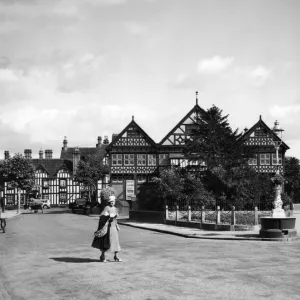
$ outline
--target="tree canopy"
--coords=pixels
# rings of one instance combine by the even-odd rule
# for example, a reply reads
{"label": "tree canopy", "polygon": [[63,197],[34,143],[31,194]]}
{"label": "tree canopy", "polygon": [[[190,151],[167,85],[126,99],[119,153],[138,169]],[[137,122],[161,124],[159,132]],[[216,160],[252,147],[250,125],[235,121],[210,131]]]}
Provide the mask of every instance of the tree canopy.
{"label": "tree canopy", "polygon": [[87,189],[89,196],[91,202],[91,198],[94,194],[97,189],[97,185],[99,180],[103,178],[104,175],[108,173],[108,166],[103,164],[103,157],[101,156],[90,155],[85,158],[85,160],[80,160],[77,165],[75,174],[74,179],[78,182],[83,184],[83,186]]}
{"label": "tree canopy", "polygon": [[288,194],[295,193],[299,193],[300,191],[300,165],[299,159],[298,159],[294,157],[287,157],[289,156],[285,157],[285,163],[284,161],[285,167],[284,177],[285,179],[285,187],[286,191]]}
{"label": "tree canopy", "polygon": [[198,127],[191,132],[190,138],[186,145],[185,153],[189,160],[205,162],[208,169],[210,169],[222,167],[222,169],[227,170],[245,163],[253,154],[251,147],[245,146],[241,138],[243,133],[238,133],[238,129],[233,131],[228,122],[228,115],[223,116],[223,111],[214,105],[203,115]]}
{"label": "tree canopy", "polygon": [[21,154],[17,154],[12,157],[1,161],[0,166],[0,175],[5,182],[10,182],[11,186],[24,190],[28,191],[32,189],[35,184],[35,170],[31,160],[24,158]]}

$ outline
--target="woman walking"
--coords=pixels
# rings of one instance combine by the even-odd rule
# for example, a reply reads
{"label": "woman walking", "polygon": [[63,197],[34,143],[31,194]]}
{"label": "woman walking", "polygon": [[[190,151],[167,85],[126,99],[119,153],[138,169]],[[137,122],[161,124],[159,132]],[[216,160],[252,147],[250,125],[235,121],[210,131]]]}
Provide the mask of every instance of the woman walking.
{"label": "woman walking", "polygon": [[104,222],[108,221],[108,227],[107,234],[100,238],[104,240],[100,244],[100,249],[101,253],[100,260],[102,262],[106,262],[105,254],[107,251],[112,252],[114,252],[114,260],[117,262],[122,262],[122,260],[118,257],[118,253],[121,249],[119,242],[119,227],[117,223],[118,210],[115,206],[115,201],[116,197],[114,196],[110,196],[109,198],[108,205],[106,206],[101,214],[100,219],[104,220]]}

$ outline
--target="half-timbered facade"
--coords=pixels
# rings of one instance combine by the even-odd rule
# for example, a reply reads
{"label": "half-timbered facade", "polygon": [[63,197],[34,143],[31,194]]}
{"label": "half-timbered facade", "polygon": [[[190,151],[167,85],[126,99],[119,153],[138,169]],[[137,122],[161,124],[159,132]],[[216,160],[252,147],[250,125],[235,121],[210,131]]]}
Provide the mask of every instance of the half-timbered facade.
{"label": "half-timbered facade", "polygon": [[[107,137],[105,138],[103,143],[101,143],[101,137],[98,137],[98,144],[94,147],[68,147],[66,138],[64,139],[62,148],[60,158],[52,158],[52,150],[45,150],[45,157],[42,150],[39,151],[39,159],[31,159],[32,152],[29,148],[24,151],[24,157],[31,160],[35,169],[35,185],[34,189],[37,194],[44,199],[49,199],[52,206],[53,205],[65,205],[82,196],[83,191],[83,187],[74,180],[74,173],[76,169],[76,166],[80,159],[83,159],[89,155],[95,155],[102,156],[105,164],[107,161],[106,152],[105,148],[109,143]],[[17,205],[18,190],[12,187],[9,182],[4,182],[0,197],[4,197],[6,205]],[[108,177],[106,176],[98,182],[98,192],[97,194],[99,202],[100,196],[100,192],[103,187],[108,184]],[[26,196],[25,191],[21,191],[21,204],[26,204]],[[5,150],[5,159],[9,158],[9,152]]]}
{"label": "half-timbered facade", "polygon": [[[110,173],[98,183],[98,199],[100,203],[100,190],[109,183],[117,190],[117,199],[131,201],[145,199],[147,190],[153,179],[159,172],[160,168],[173,165],[182,167],[186,167],[195,164],[205,167],[205,162],[189,162],[184,155],[185,142],[189,139],[192,130],[205,124],[204,117],[207,112],[199,106],[197,96],[196,104],[158,144],[138,125],[134,119],[118,134],[113,134],[111,144],[106,136],[103,142],[100,136],[96,147],[68,147],[67,138],[64,139],[60,159],[53,159],[51,150],[45,150],[45,158],[41,152],[39,159],[32,159],[36,172],[36,184],[42,197],[50,199],[53,205],[71,202],[81,194],[81,187],[73,179],[77,163],[88,155],[96,155],[104,157],[104,162],[109,165]],[[245,131],[242,137],[246,145],[257,147],[256,156],[249,160],[249,164],[259,172],[268,173],[275,173],[277,166],[281,172],[285,171],[283,163],[285,152],[290,148],[283,142],[281,143],[278,152],[278,165],[273,141],[281,142],[280,138],[264,123],[260,117],[258,122],[249,129]],[[4,190],[1,192],[8,202],[16,203],[17,191],[10,187],[9,183],[5,183]],[[25,157],[31,159],[31,150],[25,149]]]}
{"label": "half-timbered facade", "polygon": [[[249,159],[249,164],[257,171],[263,173],[275,173],[278,168],[280,173],[284,173],[284,165],[283,165],[285,153],[289,148],[274,132],[272,129],[267,126],[260,116],[259,121],[255,124],[248,130],[246,130],[242,137],[246,145],[253,146],[257,148],[256,153],[254,158]],[[278,162],[277,160],[276,151],[275,147],[274,142],[280,144],[278,150]]]}

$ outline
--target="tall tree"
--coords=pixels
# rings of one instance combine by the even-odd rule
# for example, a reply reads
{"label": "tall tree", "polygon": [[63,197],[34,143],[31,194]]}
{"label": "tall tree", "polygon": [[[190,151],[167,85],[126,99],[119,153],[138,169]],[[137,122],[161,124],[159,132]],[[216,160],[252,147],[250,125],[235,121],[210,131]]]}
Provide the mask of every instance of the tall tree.
{"label": "tall tree", "polygon": [[18,189],[18,212],[20,209],[20,196],[21,190],[30,191],[33,187],[35,183],[35,172],[34,167],[31,160],[24,158],[21,154],[17,154],[10,158],[3,160],[0,164],[0,175],[5,182],[10,182],[11,186]]}
{"label": "tall tree", "polygon": [[201,161],[205,162],[208,169],[221,168],[227,170],[231,168],[245,163],[252,154],[250,147],[246,147],[241,139],[242,133],[238,133],[238,129],[233,131],[228,122],[228,115],[223,116],[223,111],[214,105],[207,110],[207,114],[203,115],[201,123],[198,128],[192,131],[190,138],[186,146],[185,153],[190,161]]}
{"label": "tall tree", "polygon": [[76,170],[74,178],[77,182],[84,184],[83,185],[86,189],[88,193],[90,203],[95,196],[95,193],[97,189],[98,181],[103,178],[104,174],[108,174],[109,168],[108,170],[108,166],[103,164],[103,156],[99,156],[91,155],[84,160],[80,160],[76,168]]}

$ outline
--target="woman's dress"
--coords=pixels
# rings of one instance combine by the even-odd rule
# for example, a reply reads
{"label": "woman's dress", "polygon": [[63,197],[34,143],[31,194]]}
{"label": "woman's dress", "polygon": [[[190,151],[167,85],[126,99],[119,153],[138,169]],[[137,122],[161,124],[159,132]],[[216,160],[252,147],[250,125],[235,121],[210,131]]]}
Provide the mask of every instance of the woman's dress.
{"label": "woman's dress", "polygon": [[104,252],[107,251],[113,252],[117,252],[121,250],[121,248],[119,242],[119,228],[117,222],[118,211],[116,207],[114,207],[106,206],[101,214],[101,216],[108,216],[106,215],[114,216],[113,220],[109,222],[107,234],[103,237],[103,239],[107,238],[109,235],[109,248],[105,247],[101,247],[100,250]]}

